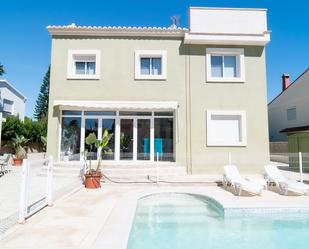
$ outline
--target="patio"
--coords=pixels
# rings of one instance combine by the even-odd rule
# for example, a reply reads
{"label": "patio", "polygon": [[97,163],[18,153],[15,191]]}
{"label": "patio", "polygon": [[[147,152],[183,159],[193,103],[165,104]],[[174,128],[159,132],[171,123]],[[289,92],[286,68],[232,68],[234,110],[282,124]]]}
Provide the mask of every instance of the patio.
{"label": "patio", "polygon": [[[16,225],[0,242],[0,247],[4,249],[14,248],[24,249],[55,248],[59,249],[64,248],[69,249],[84,248],[94,249],[98,248],[111,249],[125,248],[136,206],[137,200],[140,197],[151,193],[164,192],[179,192],[201,194],[212,198],[216,200],[225,208],[231,210],[244,208],[248,209],[262,208],[263,210],[280,209],[289,209],[309,211],[309,196],[282,196],[271,191],[264,191],[262,196],[248,197],[238,197],[220,187],[207,183],[186,183],[171,184],[163,183],[157,184],[153,183],[143,184],[121,184],[105,183],[101,189],[93,190],[88,190],[83,188],[55,202],[53,207],[47,207],[40,212],[29,219],[25,225]],[[309,180],[309,175],[305,173],[305,178]],[[217,176],[212,176],[213,180]]]}

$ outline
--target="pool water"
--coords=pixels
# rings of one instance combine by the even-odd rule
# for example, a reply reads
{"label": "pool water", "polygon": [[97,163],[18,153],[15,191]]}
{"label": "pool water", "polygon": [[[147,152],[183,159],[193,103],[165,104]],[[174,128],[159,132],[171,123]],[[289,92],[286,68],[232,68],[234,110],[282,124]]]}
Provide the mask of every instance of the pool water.
{"label": "pool water", "polygon": [[224,217],[222,211],[212,202],[203,197],[185,194],[166,193],[149,196],[139,200],[137,209],[130,235],[127,249],[233,249],[309,249],[309,214],[269,215],[264,215]]}

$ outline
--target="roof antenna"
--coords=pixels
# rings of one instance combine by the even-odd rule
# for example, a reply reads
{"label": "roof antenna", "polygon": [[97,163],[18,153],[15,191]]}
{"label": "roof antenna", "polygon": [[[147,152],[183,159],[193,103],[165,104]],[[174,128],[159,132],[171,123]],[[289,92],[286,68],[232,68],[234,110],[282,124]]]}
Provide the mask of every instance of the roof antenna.
{"label": "roof antenna", "polygon": [[170,18],[171,20],[171,24],[170,28],[176,29],[179,25],[180,23],[180,16],[178,15],[174,15]]}

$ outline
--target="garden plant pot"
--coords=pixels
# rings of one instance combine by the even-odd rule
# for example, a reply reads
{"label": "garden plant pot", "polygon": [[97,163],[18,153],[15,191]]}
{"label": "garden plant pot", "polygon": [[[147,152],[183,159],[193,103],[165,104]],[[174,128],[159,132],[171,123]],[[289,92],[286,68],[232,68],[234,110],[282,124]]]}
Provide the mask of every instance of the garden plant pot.
{"label": "garden plant pot", "polygon": [[21,166],[23,162],[23,159],[21,159],[13,158],[13,165],[16,166]]}
{"label": "garden plant pot", "polygon": [[85,178],[84,184],[85,186],[85,188],[92,189],[100,188],[101,187],[100,182],[101,177],[102,177],[101,173],[93,173],[91,174],[87,173],[89,174],[84,174]]}

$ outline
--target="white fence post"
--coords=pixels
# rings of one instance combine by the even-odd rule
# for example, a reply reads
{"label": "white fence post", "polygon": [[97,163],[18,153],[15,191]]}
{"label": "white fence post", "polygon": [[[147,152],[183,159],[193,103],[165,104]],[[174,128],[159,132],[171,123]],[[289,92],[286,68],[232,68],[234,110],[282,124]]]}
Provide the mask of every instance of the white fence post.
{"label": "white fence post", "polygon": [[53,199],[52,195],[53,191],[53,157],[51,156],[48,157],[47,173],[47,177],[46,194],[46,203],[48,206],[52,206],[53,204]]}
{"label": "white fence post", "polygon": [[156,181],[157,185],[159,181],[159,166],[158,162],[159,158],[159,154],[157,151],[156,160]]}
{"label": "white fence post", "polygon": [[25,223],[25,220],[27,216],[27,204],[28,200],[29,184],[29,163],[27,159],[24,159],[23,162],[22,167],[21,178],[21,188],[20,195],[19,212],[19,216],[18,223],[23,224]]}
{"label": "white fence post", "polygon": [[299,152],[299,165],[300,177],[300,181],[303,182],[303,169],[302,156],[302,152]]}

